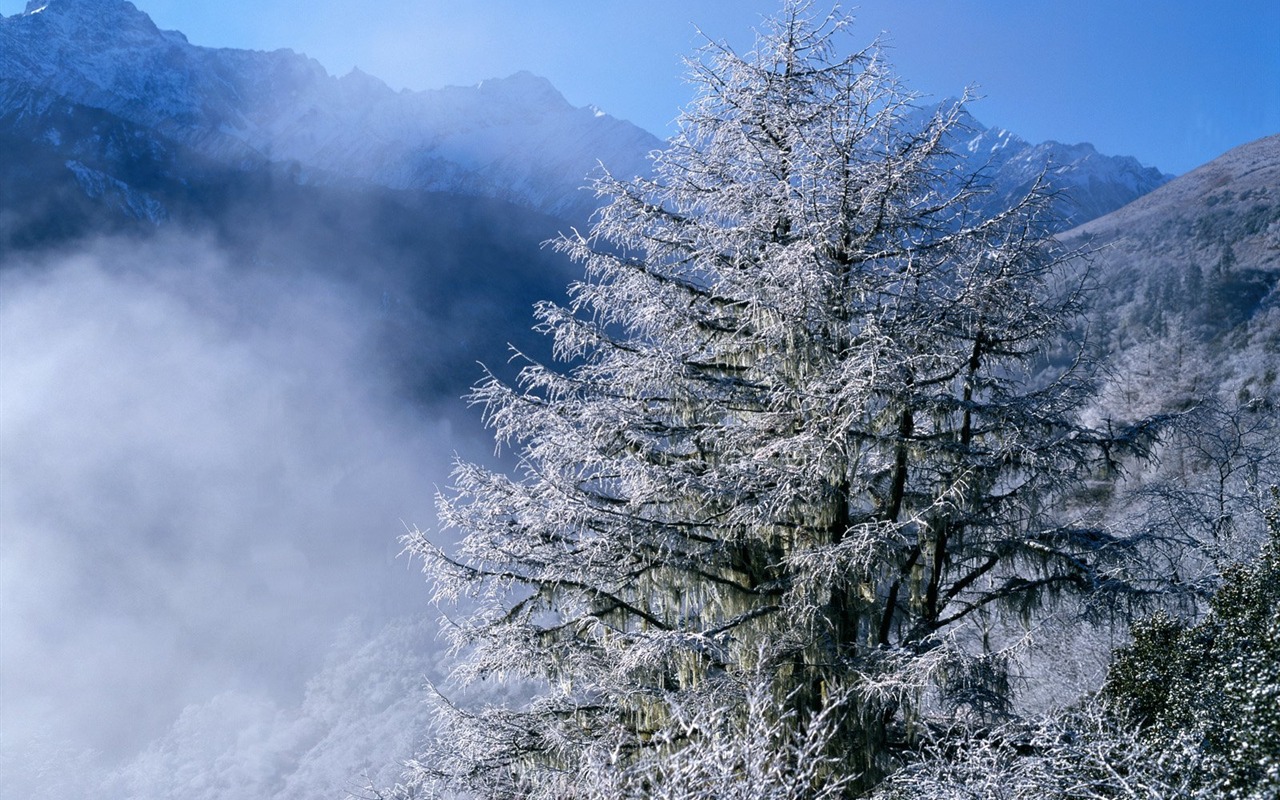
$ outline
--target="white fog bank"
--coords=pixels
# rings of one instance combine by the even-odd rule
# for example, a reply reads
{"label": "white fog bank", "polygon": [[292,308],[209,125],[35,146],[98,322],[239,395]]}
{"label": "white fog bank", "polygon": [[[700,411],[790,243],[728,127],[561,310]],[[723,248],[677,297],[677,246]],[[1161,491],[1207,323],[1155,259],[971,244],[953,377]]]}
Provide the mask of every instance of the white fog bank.
{"label": "white fog bank", "polygon": [[[0,730],[2,783],[26,796],[69,796],[73,784],[106,776],[129,797],[283,797],[353,787],[304,785],[309,781],[343,782],[408,745],[421,705],[397,705],[435,658],[433,635],[417,623],[387,623],[400,616],[430,620],[427,592],[415,567],[396,557],[404,524],[431,525],[433,488],[444,482],[453,450],[465,449],[458,434],[396,398],[375,350],[376,309],[337,285],[316,278],[271,276],[225,264],[219,254],[187,238],[160,244],[106,242],[92,251],[0,271]],[[404,742],[370,734],[391,723]]]}

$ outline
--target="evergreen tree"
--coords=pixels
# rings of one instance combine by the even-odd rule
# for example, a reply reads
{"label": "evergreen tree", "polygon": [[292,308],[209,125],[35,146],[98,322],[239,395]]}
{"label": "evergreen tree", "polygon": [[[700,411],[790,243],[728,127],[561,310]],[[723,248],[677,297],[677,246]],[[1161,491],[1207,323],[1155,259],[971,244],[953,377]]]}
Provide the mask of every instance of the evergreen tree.
{"label": "evergreen tree", "polygon": [[1266,798],[1280,795],[1280,491],[1272,487],[1272,504],[1265,517],[1269,540],[1256,560],[1228,567],[1206,618],[1192,626],[1161,613],[1135,626],[1133,643],[1118,652],[1102,694],[1110,707],[1136,723],[1150,743],[1171,751],[1178,741],[1195,740],[1200,758],[1193,767],[1181,766],[1205,790],[1221,797]]}
{"label": "evergreen tree", "polygon": [[1044,717],[979,728],[956,726],[942,730],[919,747],[913,761],[876,788],[877,800],[949,800],[960,797],[976,800],[1113,800],[1147,798],[1270,800],[1280,795],[1280,490],[1271,488],[1271,506],[1263,516],[1269,539],[1259,556],[1226,569],[1207,616],[1194,625],[1161,613],[1134,625],[1132,643],[1117,650],[1103,691]]}
{"label": "evergreen tree", "polygon": [[[1043,189],[996,217],[981,214],[982,180],[960,173],[946,146],[956,132],[959,106],[923,119],[874,48],[838,56],[845,17],[813,17],[806,2],[787,2],[746,57],[713,43],[690,65],[699,92],[649,179],[599,181],[607,202],[589,236],[565,235],[557,246],[586,267],[567,307],[544,304],[537,311],[562,365],[527,364],[514,388],[490,377],[471,396],[521,465],[514,476],[463,463],[439,505],[443,526],[463,534],[455,553],[417,532],[407,539],[444,598],[470,611],[450,628],[468,679],[526,680],[533,700],[475,710],[448,709],[441,737],[415,767],[415,779],[498,798],[611,796],[594,777],[605,763],[627,774],[631,794],[679,797],[660,765],[684,752],[715,752],[725,724],[752,727],[753,687],[766,685],[776,702],[772,724],[799,731],[822,719],[825,768],[774,793],[742,772],[743,797],[814,797],[872,787],[895,763],[928,696],[951,710],[998,715],[1009,697],[996,660],[981,651],[980,623],[1026,615],[1063,593],[1099,598],[1139,595],[1134,542],[1068,516],[1085,483],[1110,478],[1125,448],[1142,446],[1145,428],[1104,434],[1081,427],[1074,415],[1089,388],[1075,361],[1045,372],[1080,310],[1082,275],[1045,235]],[[800,759],[810,739],[781,735],[781,757]]]}

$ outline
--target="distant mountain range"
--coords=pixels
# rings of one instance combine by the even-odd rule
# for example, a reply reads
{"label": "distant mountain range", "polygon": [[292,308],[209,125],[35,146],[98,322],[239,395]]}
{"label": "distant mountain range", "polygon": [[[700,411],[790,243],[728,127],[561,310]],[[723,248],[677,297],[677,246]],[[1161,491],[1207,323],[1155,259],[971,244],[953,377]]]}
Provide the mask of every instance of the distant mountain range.
{"label": "distant mountain range", "polygon": [[[601,165],[618,175],[643,174],[660,140],[639,128],[590,108],[573,108],[546,79],[523,73],[473,86],[400,93],[358,70],[338,79],[313,60],[292,51],[257,52],[196,46],[180,32],[162,30],[126,0],[32,0],[23,13],[0,20],[0,251],[40,251],[102,233],[148,234],[163,228],[202,232],[245,264],[319,273],[350,281],[384,312],[395,358],[406,359],[415,392],[455,396],[475,378],[474,360],[504,362],[507,341],[541,352],[523,311],[538,299],[560,296],[576,269],[540,243],[588,218],[598,201],[584,186]],[[1276,146],[1274,137],[1240,149],[1177,180],[1130,157],[1101,155],[1090,144],[1031,143],[1006,130],[986,127],[966,111],[948,146],[966,170],[980,170],[988,179],[993,210],[1015,200],[1043,175],[1056,191],[1055,215],[1066,241],[1096,245],[1106,329],[1114,353],[1176,319],[1197,342],[1254,327],[1274,302],[1277,249]]]}
{"label": "distant mountain range", "polygon": [[[400,93],[358,70],[338,79],[313,60],[290,50],[260,52],[193,46],[181,32],[160,30],[147,15],[125,0],[32,0],[23,13],[0,19],[0,255],[44,250],[103,234],[150,235],[158,230],[196,231],[228,250],[239,264],[323,274],[349,281],[386,317],[388,350],[405,364],[413,392],[456,397],[476,378],[474,362],[504,363],[508,341],[536,354],[547,344],[529,331],[532,302],[561,296],[575,268],[540,244],[590,216],[598,200],[585,186],[602,165],[618,176],[644,174],[659,138],[589,107],[573,108],[546,79],[523,73],[473,86]],[[1083,220],[1114,209],[1163,183],[1168,177],[1129,158],[1100,156],[1090,145],[1034,144],[966,117],[966,133],[951,144],[957,155],[992,178],[991,204],[1017,196],[1043,171],[1065,189],[1057,212],[1062,220]]]}
{"label": "distant mountain range", "polygon": [[[272,163],[308,184],[359,181],[386,188],[459,192],[516,201],[541,211],[568,215],[590,206],[590,196],[576,191],[600,161],[622,174],[643,171],[646,154],[661,143],[648,132],[590,108],[573,108],[547,80],[525,73],[471,87],[397,93],[377,79],[356,70],[340,79],[330,76],[318,62],[289,50],[258,52],[195,46],[180,32],[159,30],[149,17],[124,0],[32,0],[24,13],[0,21],[0,86],[0,114],[49,118],[44,133],[52,146],[72,145],[57,119],[68,105],[93,109],[223,165],[255,170]],[[141,199],[133,204],[144,215],[148,204]]]}
{"label": "distant mountain range", "polygon": [[[32,0],[24,13],[0,19],[0,188],[0,251],[36,251],[104,233],[147,234],[166,227],[203,232],[248,264],[313,271],[351,280],[386,312],[390,337],[420,376],[415,391],[456,393],[474,378],[474,359],[499,360],[508,340],[536,349],[525,315],[510,313],[561,293],[574,268],[538,244],[589,217],[597,199],[582,188],[602,165],[615,174],[643,174],[661,142],[648,132],[592,108],[573,108],[546,79],[523,73],[474,86],[402,93],[357,70],[339,79],[297,52],[228,50],[192,45],[182,33],[162,30],[126,0]],[[1257,321],[1274,298],[1277,251],[1276,138],[1244,147],[1177,180],[1128,156],[1105,156],[1086,143],[1029,142],[1002,128],[987,128],[965,109],[949,146],[966,170],[979,170],[989,179],[988,205],[1003,208],[1043,176],[1057,192],[1053,209],[1066,241],[1097,246],[1107,330],[1115,353],[1176,317],[1188,337],[1205,342]],[[429,345],[402,334],[406,328],[438,330]]]}
{"label": "distant mountain range", "polygon": [[[35,174],[61,209],[85,205],[70,201],[77,191],[119,225],[135,219],[158,223],[183,213],[183,204],[201,201],[187,188],[194,172],[198,183],[226,181],[226,170],[271,173],[299,184],[453,193],[501,200],[578,222],[593,210],[596,198],[582,188],[601,163],[615,174],[629,176],[647,171],[647,155],[662,143],[650,133],[592,108],[573,108],[547,80],[524,72],[472,86],[396,93],[379,80],[356,70],[338,79],[313,60],[289,50],[258,52],[196,46],[180,32],[159,30],[147,15],[125,0],[31,0],[25,12],[0,21],[0,133],[23,157],[5,159],[6,179],[18,170],[16,185],[28,185]],[[955,150],[975,166],[985,166],[995,185],[994,203],[1015,196],[1043,171],[1065,192],[1059,216],[1074,224],[1108,212],[1162,184],[1170,177],[1126,157],[1101,156],[1090,145],[1034,144],[966,117],[970,138],[956,143]],[[19,242],[73,228],[70,221],[7,197],[2,206],[8,217],[1,234]]]}
{"label": "distant mountain range", "polygon": [[964,160],[970,170],[981,169],[989,178],[993,191],[989,201],[991,211],[1007,208],[1043,177],[1058,194],[1053,203],[1053,209],[1061,227],[1071,227],[1113,211],[1167,183],[1173,176],[1143,165],[1131,156],[1103,156],[1089,143],[1067,144],[1051,141],[1033,144],[1004,129],[985,126],[966,111],[961,118],[962,135],[956,137],[951,146]]}

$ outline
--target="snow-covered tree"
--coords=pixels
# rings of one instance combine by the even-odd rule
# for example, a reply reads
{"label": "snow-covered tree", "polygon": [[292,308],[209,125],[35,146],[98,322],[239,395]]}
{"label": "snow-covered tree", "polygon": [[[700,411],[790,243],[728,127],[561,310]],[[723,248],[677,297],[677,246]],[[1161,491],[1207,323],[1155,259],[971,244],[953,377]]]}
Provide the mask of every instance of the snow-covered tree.
{"label": "snow-covered tree", "polygon": [[1280,796],[1280,490],[1271,487],[1272,504],[1263,516],[1270,540],[1256,557],[1227,569],[1208,616],[1194,625],[1160,613],[1133,626],[1133,642],[1117,650],[1103,691],[1040,719],[979,728],[958,726],[936,731],[919,747],[911,763],[885,781],[873,795],[879,800],[1082,800],[1219,799],[1261,800]]}
{"label": "snow-covered tree", "polygon": [[[730,722],[750,731],[755,686],[767,676],[777,724],[800,731],[822,719],[824,767],[775,797],[817,797],[836,779],[847,793],[873,785],[897,762],[894,753],[911,742],[924,698],[956,713],[999,715],[1009,698],[999,659],[982,652],[981,628],[990,621],[1026,615],[1061,594],[1128,597],[1145,591],[1133,567],[1136,543],[1079,520],[1085,488],[1114,474],[1125,447],[1142,445],[1146,430],[1094,432],[1075,418],[1088,384],[1063,336],[1077,321],[1083,275],[1043,234],[1043,189],[996,217],[981,214],[981,176],[961,174],[946,147],[960,108],[922,116],[874,47],[841,56],[846,17],[814,15],[805,2],[787,2],[746,57],[713,42],[690,65],[699,92],[649,179],[599,181],[606,204],[589,235],[568,234],[557,245],[587,269],[566,308],[546,303],[537,311],[561,364],[527,363],[515,387],[489,378],[473,392],[498,438],[520,458],[515,475],[462,463],[440,505],[442,526],[462,533],[459,548],[449,552],[418,532],[407,538],[443,598],[469,611],[451,625],[464,679],[527,680],[533,697],[526,705],[448,709],[438,743],[415,767],[414,779],[496,797],[590,797],[601,764],[625,772],[632,795],[667,796],[661,768],[637,779],[636,767],[713,746]],[[809,740],[799,732],[781,752],[799,759]]]}
{"label": "snow-covered tree", "polygon": [[1271,486],[1271,506],[1265,514],[1268,541],[1257,556],[1226,568],[1207,617],[1192,626],[1161,613],[1134,626],[1134,642],[1118,651],[1102,695],[1108,704],[1134,721],[1152,747],[1174,750],[1178,741],[1193,740],[1202,759],[1191,768],[1184,768],[1211,796],[1233,798],[1276,797],[1280,792],[1280,490]]}
{"label": "snow-covered tree", "polygon": [[919,748],[919,758],[884,782],[873,794],[875,800],[1169,800],[1215,800],[1222,795],[1199,778],[1208,761],[1193,738],[1181,735],[1156,744],[1137,731],[1120,725],[1095,701],[1080,706],[1030,721],[1017,721],[983,730],[957,728]]}

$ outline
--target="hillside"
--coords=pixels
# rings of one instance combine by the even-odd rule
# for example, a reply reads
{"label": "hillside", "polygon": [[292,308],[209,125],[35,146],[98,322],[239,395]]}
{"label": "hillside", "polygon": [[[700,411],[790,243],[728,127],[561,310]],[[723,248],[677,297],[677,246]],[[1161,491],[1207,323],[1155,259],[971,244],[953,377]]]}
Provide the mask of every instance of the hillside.
{"label": "hillside", "polygon": [[1099,288],[1096,330],[1117,361],[1115,382],[1140,383],[1124,391],[1145,410],[1177,408],[1215,394],[1238,403],[1260,398],[1271,404],[1277,403],[1277,368],[1280,364],[1280,182],[1280,134],[1243,145],[1114,212],[1062,234],[1063,242],[1092,251]]}

